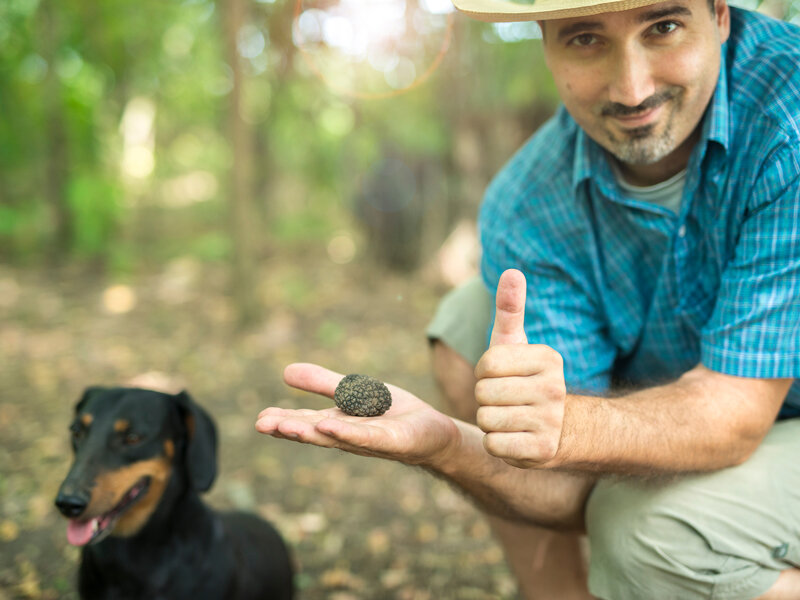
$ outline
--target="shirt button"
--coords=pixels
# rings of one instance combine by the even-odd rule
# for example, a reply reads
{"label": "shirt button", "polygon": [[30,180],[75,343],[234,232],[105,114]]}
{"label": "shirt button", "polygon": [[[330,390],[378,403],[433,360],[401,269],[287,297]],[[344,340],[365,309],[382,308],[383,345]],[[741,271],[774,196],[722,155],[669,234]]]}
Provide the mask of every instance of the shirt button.
{"label": "shirt button", "polygon": [[682,238],[685,237],[686,233],[686,227],[685,225],[681,225],[678,231],[678,236]]}
{"label": "shirt button", "polygon": [[773,558],[779,559],[783,558],[787,555],[789,548],[789,543],[784,543],[779,546],[775,547],[772,552]]}

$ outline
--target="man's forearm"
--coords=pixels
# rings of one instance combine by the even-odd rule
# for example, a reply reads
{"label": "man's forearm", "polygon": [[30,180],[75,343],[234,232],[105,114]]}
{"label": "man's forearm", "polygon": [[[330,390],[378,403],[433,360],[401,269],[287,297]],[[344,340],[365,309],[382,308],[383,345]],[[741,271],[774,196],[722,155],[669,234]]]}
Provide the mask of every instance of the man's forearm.
{"label": "man's forearm", "polygon": [[563,431],[556,458],[548,467],[591,472],[643,475],[715,470],[739,464],[750,456],[770,427],[789,384],[727,377],[698,367],[672,383],[613,398],[567,396]]}
{"label": "man's forearm", "polygon": [[561,529],[584,530],[583,512],[586,500],[595,482],[595,475],[530,469],[519,469],[487,453],[483,446],[483,432],[473,425],[456,421],[461,436],[460,443],[453,452],[444,457],[439,457],[432,463],[425,465],[427,469],[444,478],[473,498],[486,511],[505,518],[516,519],[546,527]]}

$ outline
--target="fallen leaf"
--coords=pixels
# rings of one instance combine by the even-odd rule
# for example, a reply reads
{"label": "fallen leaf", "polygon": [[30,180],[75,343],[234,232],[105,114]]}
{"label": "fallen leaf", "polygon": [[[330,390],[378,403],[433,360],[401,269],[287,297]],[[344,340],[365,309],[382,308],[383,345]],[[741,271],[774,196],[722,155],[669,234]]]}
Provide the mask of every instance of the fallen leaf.
{"label": "fallen leaf", "polygon": [[365,584],[364,580],[351,572],[343,568],[335,568],[324,571],[321,576],[320,580],[324,588],[328,589],[341,588],[347,588],[353,590],[359,590],[364,588]]}
{"label": "fallen leaf", "polygon": [[13,541],[17,539],[19,535],[19,526],[14,522],[10,520],[3,520],[0,524],[0,538],[5,542],[9,542]]}
{"label": "fallen leaf", "polygon": [[367,537],[367,545],[371,553],[376,554],[384,554],[389,548],[389,537],[383,529],[377,528],[370,531]]}

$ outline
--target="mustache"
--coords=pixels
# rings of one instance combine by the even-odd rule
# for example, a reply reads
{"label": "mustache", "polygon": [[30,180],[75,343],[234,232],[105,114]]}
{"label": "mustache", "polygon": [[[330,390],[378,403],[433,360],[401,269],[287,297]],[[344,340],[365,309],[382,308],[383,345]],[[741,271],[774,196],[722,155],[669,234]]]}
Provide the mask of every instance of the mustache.
{"label": "mustache", "polygon": [[601,116],[629,116],[648,111],[659,106],[664,103],[673,99],[679,94],[677,88],[668,88],[650,96],[638,105],[633,107],[619,103],[613,102],[604,105],[601,110]]}

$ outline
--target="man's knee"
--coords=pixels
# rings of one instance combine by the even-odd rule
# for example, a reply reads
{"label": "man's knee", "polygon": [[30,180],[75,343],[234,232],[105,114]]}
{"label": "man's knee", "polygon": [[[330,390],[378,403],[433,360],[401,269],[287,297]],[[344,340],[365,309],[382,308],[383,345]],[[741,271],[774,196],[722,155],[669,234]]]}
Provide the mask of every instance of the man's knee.
{"label": "man's knee", "polygon": [[464,421],[475,423],[477,406],[474,396],[475,379],[473,365],[446,344],[438,340],[433,340],[431,344],[432,352],[432,363],[434,376],[446,403],[448,412],[453,416]]}
{"label": "man's knee", "polygon": [[755,563],[714,548],[712,540],[701,531],[691,514],[692,499],[687,496],[692,490],[673,489],[668,485],[620,482],[600,482],[587,503],[586,523],[590,546],[589,590],[599,598],[657,600],[707,598],[723,588],[729,592],[742,585],[742,598],[748,597],[748,588],[756,589],[772,576]]}
{"label": "man's knee", "polygon": [[434,375],[442,392],[451,415],[468,422],[475,422],[477,407],[474,397],[474,366],[485,350],[487,342],[487,333],[492,316],[494,301],[479,278],[474,277],[447,294],[438,305],[436,313],[427,329],[427,336],[431,343]]}
{"label": "man's knee", "polygon": [[587,530],[589,537],[591,554],[590,573],[590,590],[608,598],[622,598],[621,593],[630,598],[648,598],[656,579],[662,591],[664,586],[676,591],[675,595],[661,596],[679,598],[683,580],[689,575],[693,567],[683,564],[688,560],[688,548],[703,545],[699,537],[676,518],[672,518],[654,501],[649,502],[641,496],[637,498],[620,493],[619,487],[612,485],[598,485],[587,505]]}

